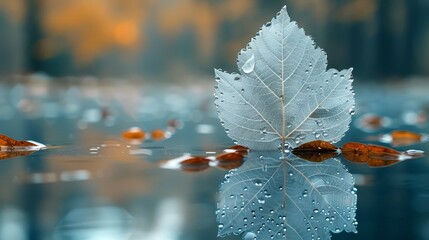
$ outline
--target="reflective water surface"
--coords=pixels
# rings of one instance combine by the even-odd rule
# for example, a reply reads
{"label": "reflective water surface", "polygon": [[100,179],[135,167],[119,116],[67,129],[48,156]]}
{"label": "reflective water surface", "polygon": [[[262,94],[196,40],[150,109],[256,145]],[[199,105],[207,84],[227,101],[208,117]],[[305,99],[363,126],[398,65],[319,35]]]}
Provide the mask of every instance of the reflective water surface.
{"label": "reflective water surface", "polygon": [[[33,140],[47,145],[49,149],[14,156],[3,153],[0,163],[0,239],[187,239],[253,239],[257,234],[259,239],[309,239],[314,238],[331,239],[429,239],[429,157],[399,162],[386,168],[371,168],[366,165],[348,162],[340,156],[318,163],[309,162],[290,155],[284,159],[276,153],[249,152],[244,162],[222,165],[215,158],[233,144],[220,125],[213,104],[213,86],[154,86],[101,83],[88,79],[68,85],[53,85],[47,80],[40,79],[32,82],[0,86],[0,111],[1,133],[17,139]],[[391,146],[368,137],[389,133],[393,130],[408,130],[419,133],[429,133],[429,100],[425,91],[429,86],[421,83],[405,91],[403,86],[360,86],[356,87],[357,111],[350,130],[338,146],[345,142],[354,141]],[[145,137],[137,139],[124,138],[124,132],[133,127],[139,127]],[[402,151],[412,149],[429,151],[429,143],[424,142],[395,148]],[[179,165],[170,163],[199,156],[208,161],[195,160]],[[240,165],[239,169],[227,170]]]}

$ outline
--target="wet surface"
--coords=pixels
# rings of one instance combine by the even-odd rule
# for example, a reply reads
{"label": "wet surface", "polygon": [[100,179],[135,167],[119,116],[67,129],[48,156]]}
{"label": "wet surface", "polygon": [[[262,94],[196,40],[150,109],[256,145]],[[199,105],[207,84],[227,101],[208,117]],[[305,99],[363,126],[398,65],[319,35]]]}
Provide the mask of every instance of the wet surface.
{"label": "wet surface", "polygon": [[[0,86],[0,113],[1,133],[20,140],[32,140],[56,147],[34,152],[27,156],[18,156],[0,161],[0,239],[203,239],[218,239],[217,202],[222,193],[220,187],[228,171],[209,161],[202,161],[191,171],[161,167],[168,160],[191,156],[214,159],[233,143],[226,135],[218,120],[213,104],[213,85],[188,87],[172,86],[147,87],[143,84],[131,85],[112,83],[100,84],[92,79],[68,85],[53,85],[47,80],[39,80],[33,82]],[[327,161],[337,161],[354,179],[357,197],[356,216],[358,233],[345,233],[333,234],[332,239],[429,239],[429,157],[409,160],[384,168],[371,168],[364,164],[356,164],[337,157]],[[429,101],[425,90],[429,88],[428,84],[421,83],[404,91],[404,87],[392,85],[384,87],[360,86],[356,87],[357,107],[350,129],[337,147],[346,142],[355,141],[392,147],[389,143],[367,140],[369,136],[387,134],[394,130],[407,130],[422,134],[429,133],[428,111]],[[406,146],[394,146],[399,151],[414,149],[429,151],[427,141]],[[138,127],[143,134],[131,136],[124,134],[133,127]],[[241,239],[241,236],[228,235],[222,239]],[[377,116],[378,120],[366,119],[369,114]],[[251,240],[253,231],[246,235]]]}

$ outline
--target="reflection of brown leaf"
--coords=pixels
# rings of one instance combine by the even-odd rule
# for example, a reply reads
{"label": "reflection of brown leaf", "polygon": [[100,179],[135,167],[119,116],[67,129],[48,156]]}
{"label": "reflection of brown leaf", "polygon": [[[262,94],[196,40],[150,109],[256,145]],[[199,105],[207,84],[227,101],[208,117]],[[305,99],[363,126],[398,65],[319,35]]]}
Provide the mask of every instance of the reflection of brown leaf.
{"label": "reflection of brown leaf", "polygon": [[35,146],[37,145],[28,141],[26,141],[16,140],[5,135],[1,135],[0,133],[0,146],[15,147]]}
{"label": "reflection of brown leaf", "polygon": [[351,162],[358,163],[367,163],[371,167],[383,167],[391,165],[407,159],[414,158],[411,156],[403,153],[393,149],[381,146],[373,145],[368,145],[354,142],[350,142],[343,145],[341,149],[343,157]]}
{"label": "reflection of brown leaf", "polygon": [[236,152],[231,152],[233,153],[227,153],[216,156],[217,163],[216,167],[217,167],[224,170],[229,170],[240,167],[243,164],[244,160],[244,155],[240,153]]}
{"label": "reflection of brown leaf", "polygon": [[337,147],[328,142],[324,141],[317,140],[311,142],[305,143],[293,149],[292,152],[295,155],[303,159],[314,162],[320,162],[328,159],[334,157],[339,154],[338,149]]}
{"label": "reflection of brown leaf", "polygon": [[7,151],[5,152],[0,152],[0,160],[12,158],[17,157],[23,156],[27,156],[33,153],[35,151]]}
{"label": "reflection of brown leaf", "polygon": [[209,168],[209,164],[210,160],[203,157],[192,157],[188,159],[181,162],[180,164],[180,168],[182,171],[189,172],[199,172]]}

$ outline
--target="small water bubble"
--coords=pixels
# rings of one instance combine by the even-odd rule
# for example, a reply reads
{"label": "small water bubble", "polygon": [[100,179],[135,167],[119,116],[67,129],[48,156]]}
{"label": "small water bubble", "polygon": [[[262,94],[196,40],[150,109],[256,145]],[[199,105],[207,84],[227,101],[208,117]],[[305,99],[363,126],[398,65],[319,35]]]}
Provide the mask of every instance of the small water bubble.
{"label": "small water bubble", "polygon": [[322,134],[325,138],[326,137],[329,135],[327,131],[323,131]]}
{"label": "small water bubble", "polygon": [[305,70],[305,73],[308,74],[309,74],[309,70]]}
{"label": "small water bubble", "polygon": [[219,224],[218,227],[219,230],[224,228],[224,225],[223,224]]}
{"label": "small water bubble", "polygon": [[350,109],[349,112],[350,115],[354,115],[355,114],[355,110],[354,109]]}
{"label": "small water bubble", "polygon": [[[263,198],[259,198],[258,201],[260,204],[264,204],[265,203],[265,199]],[[261,211],[262,211],[262,210],[261,209]]]}
{"label": "small water bubble", "polygon": [[242,69],[244,73],[250,73],[254,70],[255,64],[255,58],[254,54],[252,54],[247,61],[243,64]]}
{"label": "small water bubble", "polygon": [[230,196],[231,200],[232,199],[235,197],[232,193]]}
{"label": "small water bubble", "polygon": [[244,93],[245,91],[244,87],[243,89],[242,87],[241,92]]}
{"label": "small water bubble", "polygon": [[293,176],[293,172],[290,171],[288,174],[291,178]]}
{"label": "small water bubble", "polygon": [[267,193],[263,196],[266,198],[271,198],[271,194]]}

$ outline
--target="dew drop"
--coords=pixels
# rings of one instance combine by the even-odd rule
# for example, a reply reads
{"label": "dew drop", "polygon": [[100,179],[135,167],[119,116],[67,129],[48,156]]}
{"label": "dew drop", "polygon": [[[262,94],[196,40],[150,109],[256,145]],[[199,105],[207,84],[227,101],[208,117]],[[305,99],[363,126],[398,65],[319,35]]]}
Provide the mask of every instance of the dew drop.
{"label": "dew drop", "polygon": [[[264,204],[265,203],[265,199],[263,198],[259,198],[258,201],[260,204]],[[261,211],[262,211],[262,210],[261,209]]]}
{"label": "dew drop", "polygon": [[263,182],[261,180],[257,179],[254,181],[255,186],[259,186],[258,187],[263,185]]}
{"label": "dew drop", "polygon": [[254,70],[255,64],[255,57],[253,53],[248,60],[243,64],[242,69],[244,73],[250,73]]}
{"label": "dew drop", "polygon": [[308,191],[306,190],[304,190],[302,194],[302,197],[307,197],[308,195]]}
{"label": "dew drop", "polygon": [[237,76],[233,79],[236,81],[240,80],[242,78],[239,76]]}

